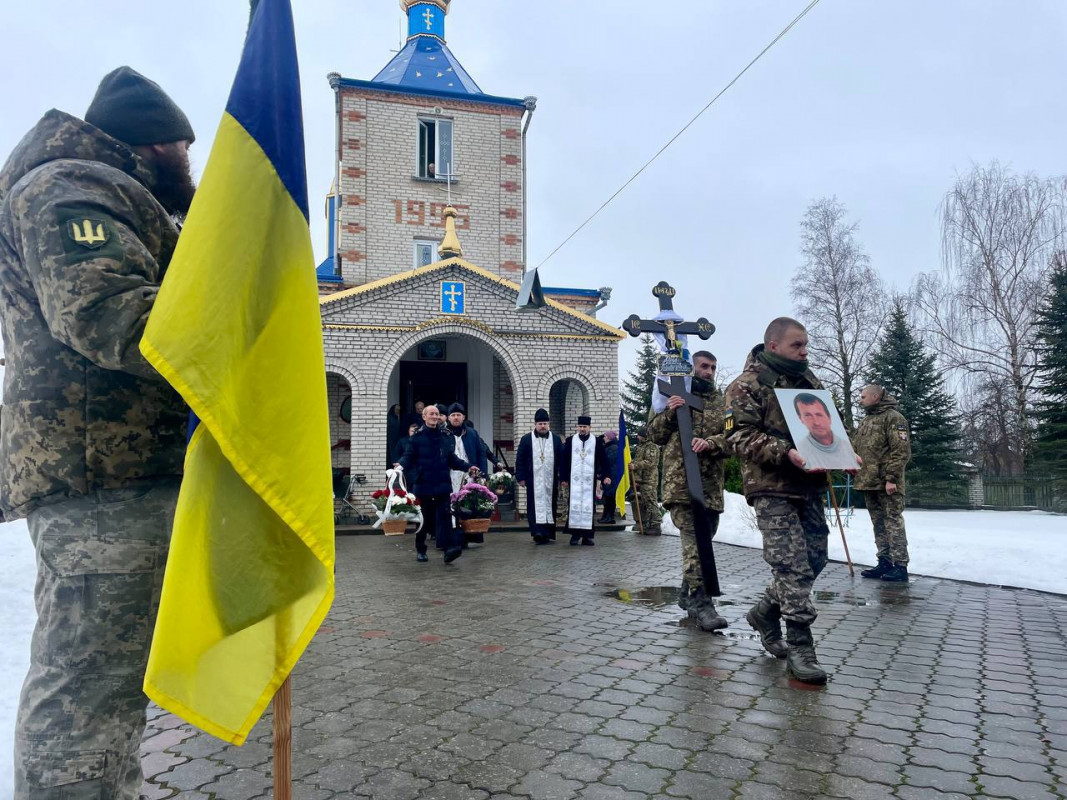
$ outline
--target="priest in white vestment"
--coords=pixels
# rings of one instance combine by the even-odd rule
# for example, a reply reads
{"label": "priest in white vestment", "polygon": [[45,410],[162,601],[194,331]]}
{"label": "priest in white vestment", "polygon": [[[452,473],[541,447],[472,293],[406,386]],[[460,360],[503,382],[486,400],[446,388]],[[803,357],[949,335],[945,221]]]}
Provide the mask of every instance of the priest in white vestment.
{"label": "priest in white vestment", "polygon": [[582,414],[578,417],[577,432],[565,442],[560,472],[560,484],[569,486],[569,504],[568,529],[571,534],[570,545],[594,546],[594,526],[596,487],[599,482],[605,487],[611,486],[612,480],[603,444],[591,435],[591,417]]}
{"label": "priest in white vestment", "polygon": [[516,459],[516,481],[526,489],[526,514],[531,535],[535,544],[540,545],[550,544],[555,541],[556,525],[556,504],[560,471],[563,460],[563,443],[559,436],[550,431],[550,414],[543,407],[535,413],[533,431],[523,436],[519,444]]}

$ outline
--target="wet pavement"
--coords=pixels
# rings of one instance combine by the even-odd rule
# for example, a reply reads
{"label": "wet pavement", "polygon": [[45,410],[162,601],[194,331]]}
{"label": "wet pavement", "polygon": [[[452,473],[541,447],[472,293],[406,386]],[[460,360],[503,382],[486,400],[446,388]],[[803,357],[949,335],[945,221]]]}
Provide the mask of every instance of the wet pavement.
{"label": "wet pavement", "polygon": [[[319,799],[436,800],[590,800],[800,798],[1067,798],[1067,597],[919,577],[907,586],[850,578],[846,566],[832,563],[817,583],[820,616],[814,627],[821,663],[832,673],[827,687],[808,687],[787,678],[783,662],[766,656],[742,617],[766,583],[767,569],[758,551],[718,544],[726,632],[710,635],[686,624],[674,603],[680,563],[679,539],[616,533],[598,535],[596,548],[534,547],[523,533],[500,533],[452,565],[415,563],[412,537],[345,537],[338,540],[338,594],[330,616],[293,675],[294,798]],[[147,798],[270,798],[270,713],[242,749],[224,745],[154,708],[143,745]]]}

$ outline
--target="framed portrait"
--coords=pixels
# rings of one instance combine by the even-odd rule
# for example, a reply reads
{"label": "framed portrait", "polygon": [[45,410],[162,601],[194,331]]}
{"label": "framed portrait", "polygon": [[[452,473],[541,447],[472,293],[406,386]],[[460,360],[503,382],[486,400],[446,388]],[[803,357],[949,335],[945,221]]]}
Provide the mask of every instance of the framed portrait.
{"label": "framed portrait", "polygon": [[445,361],[447,353],[447,344],[445,340],[426,340],[418,344],[417,353],[418,360],[435,361]]}
{"label": "framed portrait", "polygon": [[830,392],[824,389],[819,390],[775,389],[775,393],[783,411],[794,446],[805,461],[805,471],[842,470],[857,469],[859,465],[856,456]]}

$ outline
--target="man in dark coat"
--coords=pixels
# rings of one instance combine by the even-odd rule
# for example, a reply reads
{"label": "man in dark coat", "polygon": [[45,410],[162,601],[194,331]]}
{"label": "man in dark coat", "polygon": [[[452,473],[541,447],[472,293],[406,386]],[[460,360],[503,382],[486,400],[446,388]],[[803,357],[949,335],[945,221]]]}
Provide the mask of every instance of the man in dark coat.
{"label": "man in dark coat", "polygon": [[[487,455],[483,441],[478,433],[466,418],[465,406],[457,402],[448,407],[447,432],[452,438],[454,450],[457,457],[478,468],[483,474],[487,469]],[[467,533],[460,530],[459,535],[466,545],[484,543],[484,533]],[[452,470],[450,474],[453,493],[458,492],[463,483],[464,471]]]}
{"label": "man in dark coat", "polygon": [[518,485],[526,488],[526,513],[531,535],[535,544],[541,545],[549,544],[555,540],[556,506],[560,470],[563,460],[563,442],[558,436],[550,431],[550,416],[543,407],[535,413],[534,430],[521,438],[516,457],[516,478]]}
{"label": "man in dark coat", "polygon": [[[607,475],[613,475],[616,468],[619,451],[618,433],[613,430],[607,430],[602,437],[606,463]],[[616,498],[614,493],[604,491],[602,497],[603,512],[602,517],[597,521],[603,524],[615,524]]]}
{"label": "man in dark coat", "polygon": [[570,545],[594,546],[595,490],[598,481],[606,489],[612,481],[603,446],[600,441],[591,435],[591,417],[582,414],[578,417],[577,432],[565,442],[560,469],[560,483],[569,488],[568,528],[571,534]]}
{"label": "man in dark coat", "polygon": [[463,542],[457,535],[451,521],[451,485],[450,468],[476,474],[479,469],[455,456],[453,437],[439,428],[440,417],[437,406],[425,406],[423,413],[423,426],[409,440],[407,450],[397,463],[406,472],[413,471],[415,475],[411,488],[420,502],[425,522],[416,537],[417,561],[424,562],[428,561],[426,539],[428,534],[433,534],[437,543],[444,551],[445,564],[452,562],[462,554]]}

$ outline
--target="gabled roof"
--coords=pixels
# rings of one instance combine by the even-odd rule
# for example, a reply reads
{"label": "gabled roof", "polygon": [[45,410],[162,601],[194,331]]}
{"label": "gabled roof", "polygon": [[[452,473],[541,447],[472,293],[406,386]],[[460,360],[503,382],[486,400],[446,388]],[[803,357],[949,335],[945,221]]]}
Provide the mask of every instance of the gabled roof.
{"label": "gabled roof", "polygon": [[[477,266],[461,258],[451,258],[364,284],[357,287],[319,297],[320,307],[375,291],[379,289],[419,278],[456,266],[503,287],[518,296],[520,286],[485,269]],[[620,339],[624,339],[626,335],[622,330],[546,297],[547,306]]]}

